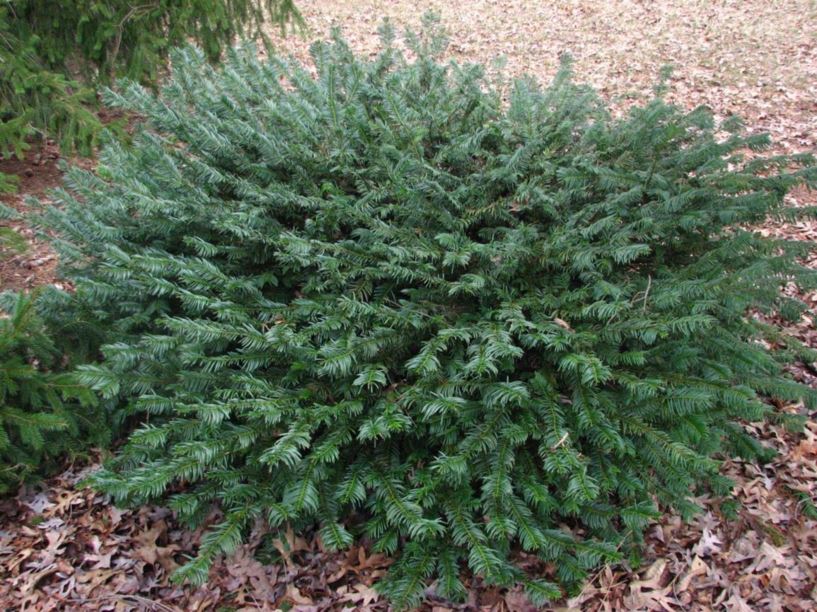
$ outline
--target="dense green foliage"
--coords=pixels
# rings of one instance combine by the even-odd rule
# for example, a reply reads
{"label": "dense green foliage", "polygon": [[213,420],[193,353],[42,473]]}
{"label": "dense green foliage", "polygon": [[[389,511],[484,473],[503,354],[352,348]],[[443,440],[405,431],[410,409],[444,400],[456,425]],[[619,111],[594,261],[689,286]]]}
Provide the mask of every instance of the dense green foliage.
{"label": "dense green foliage", "polygon": [[125,0],[4,0],[9,29],[33,46],[36,54],[48,68],[63,70],[72,62],[78,62],[76,69],[105,83],[117,75],[148,83],[154,83],[164,65],[169,49],[192,40],[196,41],[212,61],[219,59],[225,44],[229,45],[237,34],[244,32],[259,34],[266,18],[282,26],[292,19],[301,22],[292,0],[157,0],[142,3]]}
{"label": "dense green foliage", "polygon": [[0,311],[0,493],[5,493],[34,474],[39,474],[52,467],[67,454],[79,451],[93,444],[103,445],[109,441],[107,421],[97,403],[97,398],[89,388],[78,382],[74,375],[66,369],[65,355],[55,344],[36,308],[37,294],[13,296],[4,293]]}
{"label": "dense green foliage", "polygon": [[[266,14],[283,26],[289,19],[301,20],[291,0],[157,0],[150,2],[133,2],[129,0],[0,0],[0,155],[21,154],[32,136],[56,137],[66,152],[76,150],[89,155],[102,126],[93,109],[96,99],[94,87],[120,75],[152,84],[165,65],[168,49],[193,39],[201,45],[211,59],[218,59],[225,44],[230,44],[236,35],[249,29],[257,34]],[[0,174],[0,193],[12,187],[9,176]]]}
{"label": "dense green foliage", "polygon": [[[314,47],[318,79],[301,66],[276,58],[260,64],[252,50],[231,52],[224,68],[214,69],[199,50],[178,52],[171,80],[157,97],[134,83],[107,101],[147,117],[148,126],[128,149],[113,143],[104,149],[97,175],[74,169],[46,223],[59,231],[62,259],[77,285],[75,300],[111,329],[102,364],[83,368],[83,379],[107,397],[119,397],[147,420],[94,482],[121,502],[138,503],[166,495],[179,517],[198,525],[216,503],[224,512],[180,577],[203,582],[210,559],[233,548],[257,518],[306,530],[317,524],[326,547],[344,547],[364,535],[375,549],[401,555],[381,587],[400,605],[414,604],[433,575],[442,596],[460,597],[462,562],[494,584],[524,582],[536,602],[581,582],[588,568],[626,553],[661,506],[693,512],[692,493],[729,491],[716,458],[731,452],[753,457],[761,448],[740,425],[771,413],[763,396],[814,401],[814,394],[785,377],[781,366],[794,350],[767,351],[764,328],[746,309],[778,309],[780,283],[790,279],[814,287],[814,275],[795,262],[810,246],[766,237],[744,228],[771,215],[784,215],[783,196],[793,185],[816,178],[810,159],[759,158],[765,137],[744,137],[736,120],[716,126],[705,108],[686,113],[657,99],[613,119],[591,90],[573,84],[567,65],[547,89],[525,79],[514,84],[507,109],[483,78],[481,67],[438,63],[439,38],[408,37],[418,59],[410,64],[385,35],[387,47],[375,61],[357,60],[342,41]],[[517,546],[556,564],[552,583],[524,575],[509,559]]]}
{"label": "dense green foliage", "polygon": [[46,3],[34,2],[9,3],[4,1],[0,6],[0,154],[21,157],[30,136],[55,135],[68,150],[78,149],[85,154],[89,153],[95,137],[102,125],[88,107],[95,99],[93,91],[82,87],[69,76],[66,68],[49,62],[42,56],[52,42],[49,37],[43,41],[33,32],[24,27],[24,19],[15,15],[16,11],[29,7],[39,6],[40,13],[47,13],[47,23],[64,23],[62,15],[54,14]]}

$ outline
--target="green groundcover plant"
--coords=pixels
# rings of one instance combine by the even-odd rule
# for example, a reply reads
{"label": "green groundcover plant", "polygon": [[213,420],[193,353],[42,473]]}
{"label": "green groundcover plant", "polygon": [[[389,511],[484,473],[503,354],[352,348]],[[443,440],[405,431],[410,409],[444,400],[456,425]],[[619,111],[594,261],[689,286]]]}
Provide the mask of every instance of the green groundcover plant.
{"label": "green groundcover plant", "polygon": [[[83,368],[83,380],[108,397],[119,397],[145,421],[93,483],[119,502],[136,504],[164,497],[183,520],[200,525],[217,505],[223,514],[177,577],[202,582],[214,557],[231,551],[258,520],[306,531],[316,526],[325,547],[342,548],[359,539],[399,558],[379,587],[400,606],[414,606],[431,580],[442,597],[463,597],[460,575],[466,566],[491,584],[525,583],[532,601],[544,602],[580,585],[588,569],[626,554],[661,508],[693,513],[692,494],[730,491],[716,458],[732,454],[754,457],[764,450],[740,424],[771,415],[765,396],[814,404],[815,394],[783,375],[785,362],[814,356],[778,337],[748,311],[802,308],[779,297],[780,284],[792,280],[813,288],[815,276],[796,262],[810,245],[761,236],[747,227],[770,216],[794,216],[782,203],[787,189],[816,180],[810,157],[759,157],[767,138],[744,135],[735,118],[717,125],[708,109],[685,112],[657,98],[615,119],[591,90],[573,83],[568,63],[546,89],[525,78],[511,86],[508,104],[485,80],[482,67],[440,62],[443,43],[437,35],[408,36],[410,62],[385,28],[383,52],[374,60],[358,59],[341,39],[312,48],[318,77],[296,63],[276,57],[260,62],[252,49],[232,51],[224,67],[213,68],[196,48],[176,52],[172,78],[157,96],[133,83],[108,96],[108,103],[141,114],[148,121],[130,149],[114,143],[104,148],[97,174],[74,169],[45,223],[59,232],[63,263],[76,284],[75,300],[109,330],[102,363]],[[552,572],[527,576],[512,559],[519,549],[538,556]]]}

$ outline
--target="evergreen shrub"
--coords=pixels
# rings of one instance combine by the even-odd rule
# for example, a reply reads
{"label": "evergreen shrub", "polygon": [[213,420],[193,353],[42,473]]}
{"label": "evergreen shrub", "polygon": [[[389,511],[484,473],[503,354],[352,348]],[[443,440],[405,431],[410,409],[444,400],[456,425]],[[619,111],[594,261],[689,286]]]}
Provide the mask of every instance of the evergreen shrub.
{"label": "evergreen shrub", "polygon": [[[202,582],[214,557],[231,551],[257,520],[307,531],[316,525],[324,546],[343,549],[359,538],[399,558],[380,587],[400,606],[414,605],[431,579],[442,597],[460,598],[465,565],[492,584],[524,583],[538,603],[579,585],[590,567],[625,555],[660,509],[694,512],[693,494],[729,492],[730,483],[719,474],[719,458],[737,453],[751,458],[763,449],[741,425],[771,415],[765,396],[814,404],[814,394],[783,375],[784,362],[809,354],[772,334],[748,309],[780,309],[780,284],[792,280],[813,288],[815,275],[796,262],[810,245],[764,237],[750,227],[769,216],[792,217],[782,200],[792,186],[816,181],[810,157],[762,157],[767,137],[745,134],[735,118],[717,124],[706,108],[686,112],[657,98],[615,119],[591,89],[573,83],[567,62],[548,88],[526,78],[512,85],[507,105],[479,66],[444,63],[439,35],[407,36],[412,54],[400,52],[387,28],[383,53],[373,60],[358,59],[341,39],[312,48],[318,77],[291,59],[257,60],[252,49],[234,50],[222,68],[209,66],[204,53],[191,48],[176,53],[172,78],[157,96],[134,83],[108,94],[108,103],[140,114],[148,121],[130,149],[114,143],[104,149],[97,175],[74,169],[46,223],[59,231],[62,257],[77,287],[75,299],[96,312],[110,333],[101,364],[83,368],[83,380],[108,397],[121,397],[146,420],[94,483],[119,501],[133,504],[164,496],[182,519],[200,525],[216,504],[223,514],[178,577]],[[527,576],[512,559],[519,549],[540,556],[551,575]]]}
{"label": "evergreen shrub", "polygon": [[56,343],[37,307],[40,293],[30,295],[3,294],[0,303],[0,495],[12,491],[17,486],[56,467],[68,455],[80,452],[92,445],[104,446],[110,441],[108,421],[94,393],[70,371],[70,361]]}
{"label": "evergreen shrub", "polygon": [[[49,137],[56,139],[65,153],[76,151],[88,156],[96,144],[102,124],[95,112],[97,85],[109,84],[116,76],[125,76],[147,84],[155,83],[166,62],[169,49],[192,40],[203,47],[211,61],[219,58],[225,45],[230,45],[236,36],[243,33],[261,34],[262,25],[269,20],[283,27],[290,21],[302,26],[302,20],[291,0],[156,0],[149,2],[126,0],[0,0],[0,155],[21,157],[31,139]],[[14,176],[0,173],[0,193],[11,191],[15,188]]]}

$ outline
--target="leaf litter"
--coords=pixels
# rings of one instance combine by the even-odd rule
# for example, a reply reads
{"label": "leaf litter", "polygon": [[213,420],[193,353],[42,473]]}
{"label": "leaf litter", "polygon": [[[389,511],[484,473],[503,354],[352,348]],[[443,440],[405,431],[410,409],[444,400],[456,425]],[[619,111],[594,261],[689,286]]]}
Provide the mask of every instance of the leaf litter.
{"label": "leaf litter", "polygon": [[[512,76],[527,73],[546,81],[555,73],[561,53],[572,53],[578,80],[593,84],[616,110],[649,96],[663,65],[674,63],[669,99],[689,109],[706,103],[721,117],[739,113],[752,131],[769,131],[782,152],[814,151],[817,140],[817,6],[811,0],[672,0],[599,2],[577,0],[547,3],[536,0],[450,2],[394,0],[300,0],[298,4],[311,31],[306,37],[275,40],[287,52],[307,61],[309,42],[338,24],[356,52],[375,54],[378,26],[387,15],[396,26],[418,26],[423,11],[437,9],[452,40],[448,55],[456,60],[490,63],[499,55],[506,57],[504,71]],[[359,545],[340,553],[327,553],[316,535],[268,534],[260,524],[231,557],[216,562],[204,586],[177,585],[169,580],[172,571],[195,553],[203,530],[189,531],[177,523],[170,511],[154,505],[132,510],[114,508],[104,496],[76,487],[91,467],[70,469],[33,489],[23,488],[16,497],[0,501],[0,602],[6,610],[284,610],[389,609],[372,587],[392,561]],[[779,411],[804,416],[809,420],[800,434],[770,423],[746,426],[778,455],[765,466],[727,459],[723,471],[736,482],[731,496],[738,504],[735,517],[718,498],[698,497],[702,512],[690,523],[668,514],[648,531],[641,564],[601,567],[578,595],[553,605],[559,612],[633,610],[723,610],[728,612],[813,610],[817,603],[817,423],[802,405],[786,405]],[[437,612],[452,610],[534,611],[520,589],[495,589],[468,575],[468,601],[457,606],[439,599],[429,587],[423,609]],[[797,287],[786,286],[783,293],[802,297],[809,306],[798,321],[766,318],[816,348],[815,312],[817,293],[802,295]],[[758,230],[767,235],[817,241],[817,222],[768,222]],[[45,273],[14,277],[13,286],[52,281],[53,259],[47,259]],[[790,370],[796,379],[817,387],[816,364],[799,364]],[[815,194],[799,189],[788,196],[793,207],[817,204]],[[519,552],[519,564],[546,574],[554,570]],[[25,258],[23,267],[37,269],[36,259]],[[817,268],[817,253],[805,261]],[[38,260],[49,252],[37,247]],[[11,204],[21,203],[25,190]]]}

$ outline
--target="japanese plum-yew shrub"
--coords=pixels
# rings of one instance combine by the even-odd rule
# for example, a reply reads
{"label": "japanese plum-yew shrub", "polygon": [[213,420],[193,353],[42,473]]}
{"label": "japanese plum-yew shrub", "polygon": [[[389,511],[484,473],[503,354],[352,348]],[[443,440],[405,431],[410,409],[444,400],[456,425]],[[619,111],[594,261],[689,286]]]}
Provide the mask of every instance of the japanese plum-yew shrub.
{"label": "japanese plum-yew shrub", "polygon": [[[435,576],[437,593],[454,599],[464,592],[459,577],[465,565],[489,582],[504,585],[523,582],[536,602],[580,583],[587,569],[626,553],[661,507],[691,512],[694,493],[730,490],[717,458],[763,451],[741,425],[771,414],[764,397],[814,402],[814,395],[784,375],[783,365],[804,352],[771,332],[750,310],[798,309],[779,295],[782,282],[814,286],[814,275],[796,262],[809,245],[761,236],[750,227],[770,216],[794,216],[782,203],[789,188],[816,180],[810,158],[760,156],[766,137],[745,135],[735,118],[718,124],[704,107],[686,112],[657,98],[616,119],[590,89],[574,84],[567,64],[547,88],[522,79],[510,87],[507,105],[477,67],[440,62],[437,37],[409,37],[413,61],[395,47],[387,31],[383,53],[373,60],[359,59],[340,39],[313,47],[317,77],[295,62],[276,57],[259,62],[251,49],[233,51],[223,67],[213,68],[195,48],[177,52],[172,78],[157,96],[133,83],[107,101],[147,118],[132,147],[106,146],[96,174],[74,169],[47,220],[60,234],[61,257],[77,288],[75,298],[109,330],[102,364],[84,367],[83,380],[108,397],[118,397],[146,420],[94,483],[123,503],[162,498],[189,524],[201,523],[216,504],[223,514],[178,576],[202,582],[213,557],[230,551],[260,518],[273,527],[318,528],[324,546],[342,548],[360,538],[399,558],[380,587],[400,605],[412,605]],[[547,578],[526,575],[512,559],[518,549],[538,556],[556,570]]]}

